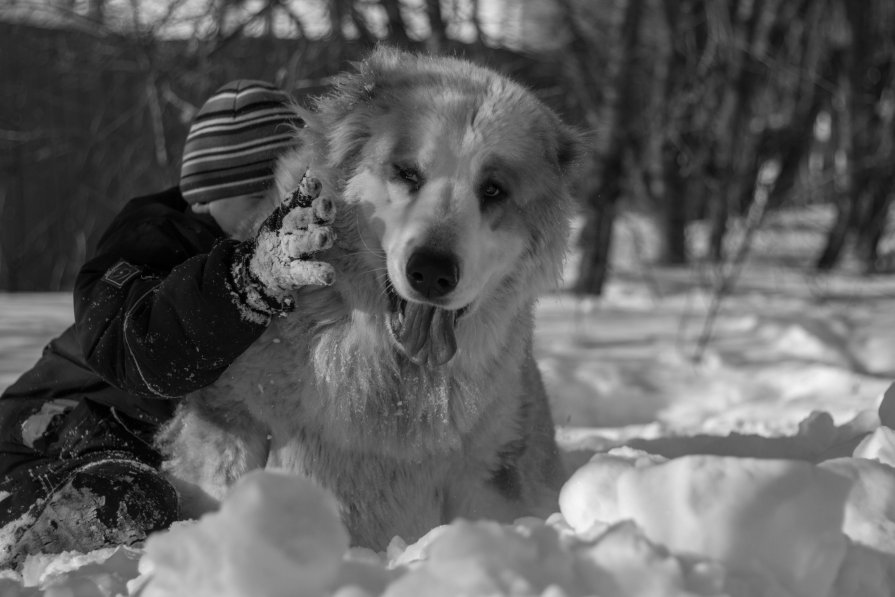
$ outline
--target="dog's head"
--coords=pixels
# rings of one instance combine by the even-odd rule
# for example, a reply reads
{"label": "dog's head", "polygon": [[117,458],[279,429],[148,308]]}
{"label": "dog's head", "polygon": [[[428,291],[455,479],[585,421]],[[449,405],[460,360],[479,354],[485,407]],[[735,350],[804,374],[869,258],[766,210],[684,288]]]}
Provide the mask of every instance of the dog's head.
{"label": "dog's head", "polygon": [[414,361],[433,364],[447,363],[456,351],[455,326],[477,312],[488,309],[508,309],[521,298],[530,300],[558,277],[565,248],[571,204],[567,183],[569,172],[582,150],[579,136],[524,88],[489,70],[455,59],[426,57],[380,48],[358,66],[358,71],[341,78],[332,94],[319,100],[314,112],[307,114],[311,151],[327,155],[325,166],[335,171],[350,217],[358,223],[353,255],[364,261],[365,271],[380,271],[379,286],[385,290],[388,326],[397,345]]}

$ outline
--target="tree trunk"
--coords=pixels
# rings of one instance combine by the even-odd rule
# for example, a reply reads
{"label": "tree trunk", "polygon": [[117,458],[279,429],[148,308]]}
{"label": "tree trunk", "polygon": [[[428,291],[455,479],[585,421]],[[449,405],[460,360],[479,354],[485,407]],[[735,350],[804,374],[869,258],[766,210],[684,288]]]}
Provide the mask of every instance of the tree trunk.
{"label": "tree trunk", "polygon": [[832,52],[830,64],[836,86],[833,96],[833,144],[834,148],[833,171],[833,195],[836,208],[836,219],[828,232],[824,247],[816,262],[816,269],[823,271],[828,271],[834,268],[840,260],[848,239],[850,230],[854,227],[857,217],[857,198],[859,194],[853,175],[854,109],[854,90],[851,72],[855,65],[854,37],[856,33],[844,15],[849,11],[842,4],[838,4],[839,14],[835,15],[837,21],[834,25],[843,29],[839,36],[840,45]]}
{"label": "tree trunk", "polygon": [[834,268],[840,259],[855,218],[855,190],[851,182],[848,161],[850,157],[851,123],[849,110],[844,106],[848,83],[840,77],[838,99],[833,105],[837,107],[834,112],[834,137],[835,143],[833,173],[833,198],[836,208],[836,219],[828,232],[824,247],[816,263],[816,269],[823,271],[828,271]]}
{"label": "tree trunk", "polygon": [[662,208],[662,228],[663,242],[660,262],[665,265],[685,265],[688,261],[688,254],[686,230],[690,219],[690,204],[685,188],[675,170],[676,166],[673,162],[666,165],[666,190],[664,202]]}
{"label": "tree trunk", "polygon": [[863,186],[854,230],[857,254],[867,272],[875,271],[877,265],[878,245],[886,225],[894,178],[891,172],[895,151],[895,138],[892,103],[895,92],[895,47],[892,42],[892,34],[895,27],[895,13],[890,0],[869,0],[859,3],[846,2],[845,7],[853,31],[855,63],[851,73],[851,81],[854,97],[852,178]]}
{"label": "tree trunk", "polygon": [[96,23],[104,23],[105,9],[105,0],[88,0],[87,5],[87,18]]}
{"label": "tree trunk", "polygon": [[681,57],[675,52],[674,43],[680,9],[679,2],[667,1],[660,12],[661,24],[654,32],[657,54],[654,65],[650,94],[648,137],[645,141],[645,168],[650,199],[657,210],[662,244],[658,258],[659,262],[666,265],[682,265],[687,262],[686,229],[689,212],[687,198],[680,180],[679,166],[676,162],[676,153],[669,148],[669,139],[677,135],[671,106],[674,101],[675,77],[671,75],[680,71]]}
{"label": "tree trunk", "polygon": [[796,112],[785,134],[781,136],[774,149],[780,160],[779,173],[773,187],[769,200],[769,209],[780,207],[796,188],[800,169],[809,153],[813,143],[813,128],[823,105],[821,91],[812,89],[812,98],[810,106],[806,112]]}
{"label": "tree trunk", "polygon": [[357,30],[359,35],[359,41],[365,46],[371,46],[376,43],[377,39],[373,34],[363,15],[358,8],[356,3],[350,0],[331,0],[334,2],[347,2],[347,9],[352,22]]}
{"label": "tree trunk", "polygon": [[331,0],[327,3],[330,23],[330,34],[340,47],[345,43],[343,27],[345,16],[345,12],[343,4],[343,0]]}
{"label": "tree trunk", "polygon": [[426,0],[426,10],[431,32],[429,37],[426,41],[427,47],[430,52],[436,53],[441,52],[447,39],[446,24],[442,13],[440,0]]}
{"label": "tree trunk", "polygon": [[578,272],[578,277],[574,286],[575,293],[600,296],[608,276],[608,270],[611,256],[612,230],[616,214],[616,202],[603,200],[598,195],[600,190],[594,190],[587,200],[584,216],[585,220],[580,239],[581,261]]}
{"label": "tree trunk", "polygon": [[895,177],[890,176],[888,180],[882,179],[866,197],[867,209],[856,229],[857,239],[857,253],[866,274],[877,272],[879,253],[879,246],[885,231],[890,207],[893,199],[892,186],[895,182]]}
{"label": "tree trunk", "polygon": [[836,219],[828,232],[824,247],[816,263],[816,269],[823,271],[828,271],[834,268],[838,262],[844,249],[848,234],[852,226],[853,216],[853,203],[849,197],[844,197],[836,192]]}
{"label": "tree trunk", "polygon": [[707,251],[707,256],[710,261],[714,263],[721,263],[725,258],[724,244],[727,231],[730,205],[729,198],[725,193],[723,185],[718,185],[721,187],[718,192],[713,193],[714,197],[709,204],[709,233]]}
{"label": "tree trunk", "polygon": [[814,127],[821,111],[831,103],[830,93],[826,86],[816,84],[818,75],[824,80],[833,80],[835,76],[830,72],[827,51],[828,43],[824,21],[828,8],[828,0],[804,0],[795,10],[795,14],[781,16],[785,22],[796,20],[800,23],[801,35],[796,49],[797,55],[791,60],[797,67],[797,82],[791,91],[793,97],[789,98],[785,110],[788,114],[788,125],[778,132],[769,134],[768,146],[761,153],[779,160],[779,171],[768,200],[768,211],[779,208],[798,191],[799,175],[814,145]]}
{"label": "tree trunk", "polygon": [[400,0],[381,0],[381,4],[385,10],[388,19],[389,35],[389,41],[402,48],[407,49],[410,45],[410,41],[401,11]]}
{"label": "tree trunk", "polygon": [[[644,0],[618,0],[616,5],[617,39],[610,41],[611,48],[599,120],[602,130],[594,154],[594,176],[596,187],[585,200],[585,228],[581,237],[582,256],[574,290],[579,294],[601,295],[605,281],[612,240],[612,231],[624,173],[624,156],[630,141],[629,127],[634,125],[633,102],[634,63]],[[570,6],[566,3],[568,23],[578,44],[572,46],[581,76],[589,81],[588,87],[593,90],[597,85],[588,56],[587,45],[576,24]]]}
{"label": "tree trunk", "polygon": [[749,206],[740,204],[744,197],[751,203],[759,165],[758,142],[762,131],[753,130],[755,124],[762,126],[761,120],[755,117],[752,100],[761,84],[757,73],[762,71],[760,60],[768,53],[770,34],[779,12],[780,0],[755,0],[750,4],[739,5],[730,12],[719,6],[708,5],[707,17],[715,21],[714,27],[718,31],[730,31],[720,39],[722,57],[728,67],[726,75],[734,81],[725,85],[724,97],[713,134],[717,144],[713,160],[719,188],[712,203],[708,252],[709,259],[717,263],[724,261],[724,243],[732,207],[736,204],[738,214]]}

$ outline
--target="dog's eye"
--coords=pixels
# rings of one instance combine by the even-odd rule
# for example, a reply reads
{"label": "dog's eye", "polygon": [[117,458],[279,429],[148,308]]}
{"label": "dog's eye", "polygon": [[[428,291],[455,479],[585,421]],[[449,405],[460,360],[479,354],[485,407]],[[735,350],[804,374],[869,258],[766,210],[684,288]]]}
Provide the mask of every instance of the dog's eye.
{"label": "dog's eye", "polygon": [[503,187],[497,183],[492,181],[487,181],[481,185],[479,194],[481,199],[485,204],[497,202],[505,198],[507,194]]}
{"label": "dog's eye", "polygon": [[393,166],[395,177],[406,183],[416,192],[422,186],[423,180],[422,176],[418,170],[415,167],[396,164]]}

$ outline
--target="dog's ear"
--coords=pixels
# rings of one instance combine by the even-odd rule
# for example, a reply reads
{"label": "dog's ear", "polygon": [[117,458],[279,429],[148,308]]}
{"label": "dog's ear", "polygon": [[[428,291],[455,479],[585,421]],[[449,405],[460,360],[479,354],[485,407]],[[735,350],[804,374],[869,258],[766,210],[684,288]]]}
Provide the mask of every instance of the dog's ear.
{"label": "dog's ear", "polygon": [[557,121],[555,129],[556,133],[554,149],[556,162],[560,170],[565,176],[575,176],[581,168],[589,151],[589,136],[578,129]]}
{"label": "dog's ear", "polygon": [[385,82],[402,78],[408,70],[407,65],[418,63],[419,57],[414,54],[379,44],[365,59],[354,64],[355,71],[338,75],[330,93],[314,100],[314,115],[304,115],[307,121],[326,138],[330,165],[343,169],[355,161],[363,144],[370,136],[369,126],[374,116],[390,110],[390,102],[380,97],[387,86]]}
{"label": "dog's ear", "polygon": [[340,76],[336,79],[334,95],[342,101],[342,107],[349,110],[360,104],[370,102],[376,94],[378,85],[386,79],[394,79],[396,74],[406,71],[406,65],[417,62],[418,57],[414,54],[394,48],[379,43],[372,52],[363,60],[351,63],[354,71]]}
{"label": "dog's ear", "polygon": [[305,116],[311,128],[316,133],[325,140],[326,151],[330,165],[343,170],[356,159],[363,144],[370,136],[369,125],[370,121],[377,108],[373,100],[384,64],[395,61],[391,50],[378,48],[363,60],[352,64],[354,71],[341,74],[337,77],[329,93],[314,99],[314,112]]}
{"label": "dog's ear", "polygon": [[399,71],[408,64],[417,61],[418,55],[405,51],[380,43],[374,49],[368,57],[363,61],[360,71],[367,71],[375,77],[386,75],[386,74]]}

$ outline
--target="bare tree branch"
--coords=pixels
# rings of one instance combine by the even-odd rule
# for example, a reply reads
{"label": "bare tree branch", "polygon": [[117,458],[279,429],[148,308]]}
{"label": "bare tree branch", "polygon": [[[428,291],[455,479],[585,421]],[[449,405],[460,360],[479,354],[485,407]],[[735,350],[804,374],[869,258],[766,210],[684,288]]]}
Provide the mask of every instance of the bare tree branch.
{"label": "bare tree branch", "polygon": [[389,33],[389,40],[401,47],[408,47],[410,44],[410,39],[408,35],[406,26],[401,11],[400,0],[379,0],[385,11],[388,19]]}
{"label": "bare tree branch", "polygon": [[334,2],[340,2],[345,1],[349,2],[349,11],[351,20],[358,32],[360,40],[364,45],[369,46],[373,45],[377,40],[365,18],[359,9],[357,3],[350,0],[330,0]]}
{"label": "bare tree branch", "polygon": [[431,33],[427,43],[430,51],[435,52],[440,52],[444,46],[447,39],[447,27],[442,13],[440,0],[426,0],[426,11]]}
{"label": "bare tree branch", "polygon": [[[289,2],[283,0],[279,0],[279,4],[282,9],[296,28],[300,38],[307,38],[305,26],[302,20],[293,10]],[[341,29],[340,27],[338,34],[341,35]]]}

